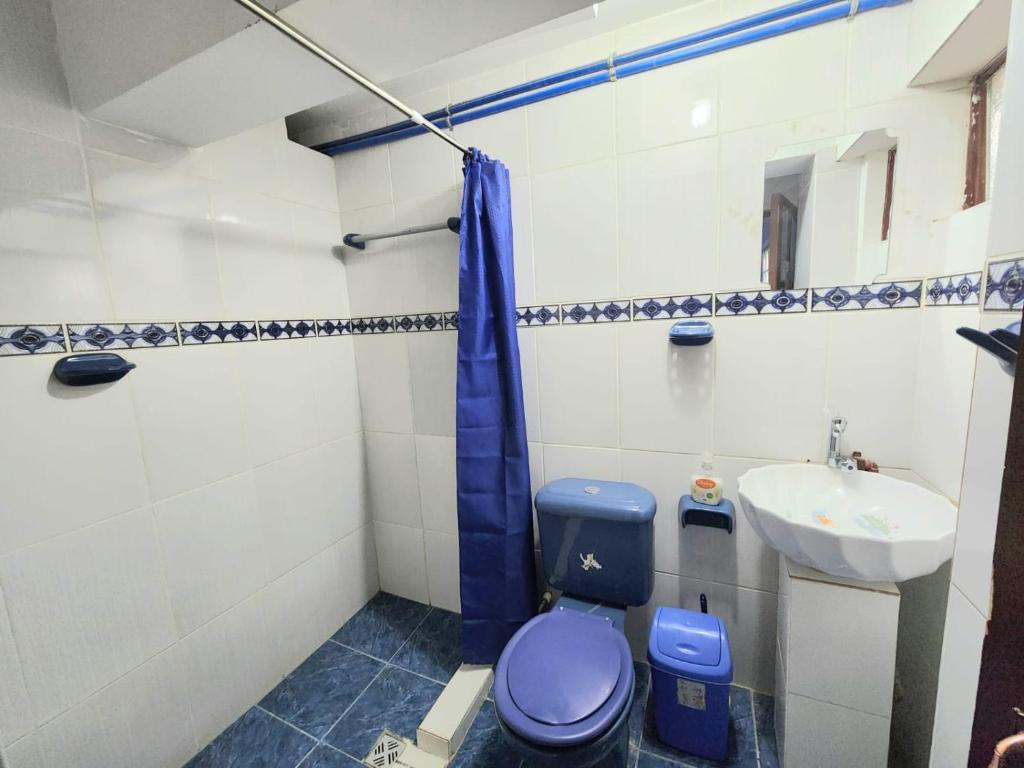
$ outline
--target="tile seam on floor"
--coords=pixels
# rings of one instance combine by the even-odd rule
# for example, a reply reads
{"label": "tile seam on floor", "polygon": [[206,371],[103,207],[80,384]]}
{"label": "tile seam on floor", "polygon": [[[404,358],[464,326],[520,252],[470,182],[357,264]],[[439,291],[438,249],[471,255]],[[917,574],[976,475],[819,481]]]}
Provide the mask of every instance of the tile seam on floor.
{"label": "tile seam on floor", "polygon": [[387,667],[391,667],[417,676],[421,678],[446,687],[446,682],[436,679],[394,663],[344,644],[332,638],[328,640],[348,650],[358,653],[383,664]]}
{"label": "tile seam on floor", "polygon": [[433,606],[428,606],[428,610],[398,648],[387,662],[387,663],[392,664],[394,660],[403,649],[405,648],[409,641],[431,614],[434,610]]}
{"label": "tile seam on floor", "polygon": [[[385,662],[382,667],[366,686],[360,692],[325,732],[323,736],[318,741],[318,746],[324,743],[326,739],[337,725],[343,719],[359,700],[382,674],[388,668]],[[338,750],[351,757],[346,751]],[[363,761],[359,758],[354,758],[359,762]]]}

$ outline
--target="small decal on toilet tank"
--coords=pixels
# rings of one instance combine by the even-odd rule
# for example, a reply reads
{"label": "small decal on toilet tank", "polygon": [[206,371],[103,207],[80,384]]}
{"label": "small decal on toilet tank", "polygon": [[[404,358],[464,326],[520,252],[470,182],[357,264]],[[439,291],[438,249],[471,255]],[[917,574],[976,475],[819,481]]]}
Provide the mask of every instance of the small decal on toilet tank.
{"label": "small decal on toilet tank", "polygon": [[678,704],[684,707],[702,711],[706,710],[706,688],[705,684],[681,679],[677,679],[676,683]]}
{"label": "small decal on toilet tank", "polygon": [[579,555],[581,562],[581,566],[585,571],[596,570],[602,570],[602,565],[598,562],[593,553],[588,553],[585,557],[581,552]]}

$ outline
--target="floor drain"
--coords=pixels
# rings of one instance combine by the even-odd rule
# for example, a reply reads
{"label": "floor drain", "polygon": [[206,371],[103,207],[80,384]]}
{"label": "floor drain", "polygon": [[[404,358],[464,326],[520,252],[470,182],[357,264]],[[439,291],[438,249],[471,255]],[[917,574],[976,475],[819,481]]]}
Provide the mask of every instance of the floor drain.
{"label": "floor drain", "polygon": [[406,742],[399,737],[387,731],[383,731],[363,762],[371,768],[383,768],[387,766],[401,765],[399,759],[406,746]]}

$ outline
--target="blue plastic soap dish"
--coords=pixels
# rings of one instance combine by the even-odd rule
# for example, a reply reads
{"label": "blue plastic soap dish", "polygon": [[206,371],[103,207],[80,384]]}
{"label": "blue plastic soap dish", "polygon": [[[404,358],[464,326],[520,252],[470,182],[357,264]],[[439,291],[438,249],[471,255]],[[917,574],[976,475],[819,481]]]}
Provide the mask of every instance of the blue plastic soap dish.
{"label": "blue plastic soap dish", "polygon": [[714,337],[714,327],[706,320],[682,320],[672,325],[669,332],[669,339],[672,344],[682,346],[698,346],[708,344]]}
{"label": "blue plastic soap dish", "polygon": [[688,525],[695,525],[723,529],[731,534],[733,530],[735,511],[733,503],[723,497],[718,505],[709,505],[694,500],[692,496],[687,494],[681,497],[678,504],[681,524],[684,528]]}

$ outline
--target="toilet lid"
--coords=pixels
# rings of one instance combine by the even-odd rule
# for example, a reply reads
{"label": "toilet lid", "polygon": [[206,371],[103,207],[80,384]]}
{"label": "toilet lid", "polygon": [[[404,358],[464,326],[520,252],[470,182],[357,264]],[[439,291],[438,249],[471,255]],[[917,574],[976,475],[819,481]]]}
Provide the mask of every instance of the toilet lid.
{"label": "toilet lid", "polygon": [[576,612],[556,610],[529,626],[515,647],[509,660],[507,677],[509,692],[517,708],[533,720],[550,725],[566,725],[580,721],[597,711],[609,698],[616,686],[622,670],[622,658],[616,628],[605,618]]}

